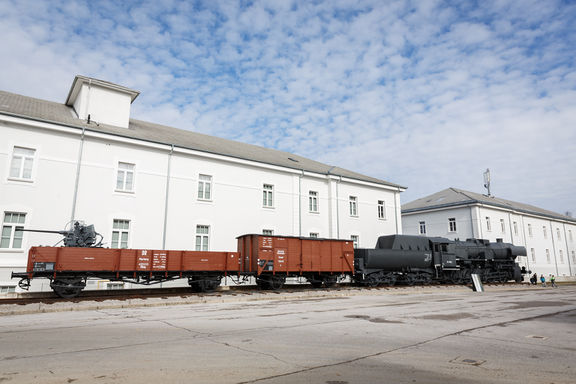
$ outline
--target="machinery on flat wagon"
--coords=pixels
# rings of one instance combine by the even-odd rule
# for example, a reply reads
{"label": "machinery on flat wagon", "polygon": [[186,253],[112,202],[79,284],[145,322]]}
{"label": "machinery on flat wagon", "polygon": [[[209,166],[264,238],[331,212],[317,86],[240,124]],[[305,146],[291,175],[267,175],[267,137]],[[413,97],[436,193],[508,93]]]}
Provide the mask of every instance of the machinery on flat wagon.
{"label": "machinery on flat wagon", "polygon": [[511,280],[518,282],[523,280],[522,274],[527,272],[520,269],[515,260],[517,256],[526,255],[525,247],[517,246],[499,241],[492,243],[486,240],[476,239],[468,239],[464,241],[453,241],[446,238],[403,235],[392,235],[379,237],[375,249],[355,249],[355,281],[365,286],[393,285],[398,282],[409,284],[419,284],[442,283],[462,284],[470,282],[471,274],[478,274],[483,282],[505,282]]}
{"label": "machinery on flat wagon", "polygon": [[63,247],[31,247],[26,272],[12,273],[12,278],[20,278],[19,287],[28,289],[33,278],[48,278],[53,291],[59,296],[65,298],[75,297],[85,288],[87,279],[94,278],[148,285],[184,278],[196,292],[214,291],[220,284],[223,277],[230,276],[239,285],[253,278],[261,289],[280,289],[290,276],[309,282],[313,287],[331,287],[344,278],[362,286],[393,285],[397,283],[412,284],[447,283],[458,284],[470,282],[471,274],[478,274],[484,282],[522,281],[522,272],[515,262],[516,255],[526,255],[526,248],[500,242],[491,243],[486,240],[470,239],[463,242],[443,238],[399,235],[383,236],[379,238],[375,249],[354,249],[351,240],[325,239],[249,234],[238,237],[237,252],[192,251],[103,248],[101,237],[93,228],[76,222],[73,230],[40,232],[58,233],[65,236]]}

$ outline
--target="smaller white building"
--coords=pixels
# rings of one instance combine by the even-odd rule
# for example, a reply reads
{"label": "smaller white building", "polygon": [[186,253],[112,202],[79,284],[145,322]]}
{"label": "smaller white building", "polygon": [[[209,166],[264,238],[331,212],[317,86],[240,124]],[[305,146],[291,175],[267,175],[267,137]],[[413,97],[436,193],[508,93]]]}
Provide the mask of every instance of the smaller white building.
{"label": "smaller white building", "polygon": [[426,197],[402,205],[402,225],[404,234],[430,236],[439,236],[453,239],[482,238],[493,242],[499,239],[512,244],[526,247],[527,256],[518,258],[518,263],[534,273],[547,276],[551,274],[567,279],[571,276],[576,276],[576,219],[529,205],[499,198],[453,188],[449,188]]}

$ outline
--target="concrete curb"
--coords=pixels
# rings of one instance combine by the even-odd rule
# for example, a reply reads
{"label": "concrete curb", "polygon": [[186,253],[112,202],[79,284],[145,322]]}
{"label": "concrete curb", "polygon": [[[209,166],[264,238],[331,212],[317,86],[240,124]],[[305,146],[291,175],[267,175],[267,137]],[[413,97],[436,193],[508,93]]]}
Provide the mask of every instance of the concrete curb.
{"label": "concrete curb", "polygon": [[[217,293],[208,295],[183,297],[175,297],[139,299],[92,301],[52,303],[36,303],[24,305],[14,304],[0,304],[0,316],[24,315],[42,313],[76,311],[88,311],[108,309],[118,309],[156,307],[213,303],[249,302],[262,301],[284,301],[314,299],[342,298],[354,296],[383,295],[401,295],[426,294],[452,292],[462,292],[477,293],[467,286],[458,287],[450,286],[429,286],[421,287],[410,287],[375,288],[371,289],[342,289],[318,291],[314,290],[299,292],[260,292],[248,294],[228,294],[224,295]],[[538,289],[554,289],[548,287],[532,286],[525,284],[510,286],[485,286],[485,292],[498,291],[522,291]]]}

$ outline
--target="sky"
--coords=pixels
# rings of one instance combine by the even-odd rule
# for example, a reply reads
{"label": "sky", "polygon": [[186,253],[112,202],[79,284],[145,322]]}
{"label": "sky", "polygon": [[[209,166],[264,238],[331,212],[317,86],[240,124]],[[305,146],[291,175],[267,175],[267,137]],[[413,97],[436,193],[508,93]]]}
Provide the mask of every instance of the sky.
{"label": "sky", "polygon": [[450,187],[484,193],[483,171],[490,168],[492,195],[576,216],[576,1],[537,0],[429,1],[362,0],[300,1],[278,0],[246,1],[97,1],[0,0],[0,90],[63,103],[75,76],[79,74],[116,83],[142,92],[133,105],[130,117],[290,152],[408,187],[400,196],[403,204]]}

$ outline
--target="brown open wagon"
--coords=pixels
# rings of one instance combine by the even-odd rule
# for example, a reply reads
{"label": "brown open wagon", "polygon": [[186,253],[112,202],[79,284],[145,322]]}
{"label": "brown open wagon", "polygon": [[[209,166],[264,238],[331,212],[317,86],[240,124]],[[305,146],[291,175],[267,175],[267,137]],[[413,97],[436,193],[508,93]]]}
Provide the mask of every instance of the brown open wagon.
{"label": "brown open wagon", "polygon": [[354,270],[354,255],[353,242],[348,240],[321,239],[311,238],[261,235],[257,234],[249,234],[238,237],[238,250],[241,260],[241,272],[254,274],[257,282],[264,289],[279,289],[284,283],[287,277],[304,277],[315,287],[335,285],[339,276],[344,275],[352,275]]}

